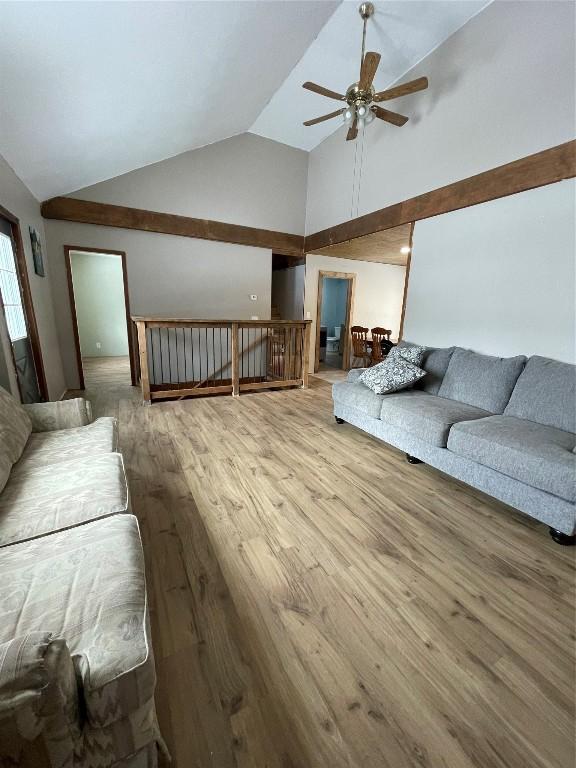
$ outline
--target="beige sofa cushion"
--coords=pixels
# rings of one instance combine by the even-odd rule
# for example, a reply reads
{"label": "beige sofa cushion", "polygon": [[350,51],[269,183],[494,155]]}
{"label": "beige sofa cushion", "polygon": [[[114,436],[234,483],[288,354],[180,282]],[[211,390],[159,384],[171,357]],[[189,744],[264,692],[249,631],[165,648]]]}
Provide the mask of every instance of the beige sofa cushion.
{"label": "beige sofa cushion", "polygon": [[0,547],[40,536],[128,510],[128,490],[121,454],[110,453],[69,461],[63,461],[50,466],[33,467],[12,473],[0,497]]}
{"label": "beige sofa cushion", "polygon": [[55,638],[51,632],[35,631],[0,644],[0,765],[29,766],[70,766],[75,742],[80,736],[80,709],[74,665],[64,638]]}
{"label": "beige sofa cushion", "polygon": [[15,473],[35,467],[50,465],[66,461],[115,452],[117,448],[118,441],[117,420],[110,417],[103,417],[85,426],[61,430],[32,433],[20,459],[12,468]]}
{"label": "beige sofa cushion", "polygon": [[[162,745],[154,708],[155,671],[150,639],[143,556],[136,518],[131,515],[118,515],[0,550],[0,645],[16,635],[40,627],[65,641],[75,665],[85,715],[79,737],[72,731],[74,746],[73,765],[79,768],[107,768],[151,745]],[[50,766],[65,765],[52,760],[38,764]],[[155,763],[155,748],[151,747],[150,754]],[[0,738],[0,766],[2,762],[2,742]]]}
{"label": "beige sofa cushion", "polygon": [[32,430],[32,422],[22,405],[0,386],[0,453],[6,457],[13,464],[20,458]]}
{"label": "beige sofa cushion", "polygon": [[39,627],[65,639],[82,681],[88,721],[100,728],[130,712],[134,712],[153,697],[155,682],[154,664],[148,630],[144,562],[137,521],[133,515],[118,515],[0,550],[0,643]]}
{"label": "beige sofa cushion", "polygon": [[32,423],[32,432],[41,432],[68,429],[86,425],[93,421],[91,403],[83,398],[74,398],[61,401],[53,401],[42,403],[27,404],[23,406]]}
{"label": "beige sofa cushion", "polygon": [[[5,486],[9,478],[12,468],[12,462],[8,459],[7,452],[3,451],[0,445],[0,494]],[[0,437],[1,440],[1,434]]]}

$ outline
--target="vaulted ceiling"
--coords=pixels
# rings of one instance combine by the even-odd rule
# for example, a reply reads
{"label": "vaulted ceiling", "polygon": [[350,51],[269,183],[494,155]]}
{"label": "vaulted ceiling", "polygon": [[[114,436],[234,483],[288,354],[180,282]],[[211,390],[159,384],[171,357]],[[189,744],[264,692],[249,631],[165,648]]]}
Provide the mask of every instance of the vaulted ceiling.
{"label": "vaulted ceiling", "polygon": [[[359,0],[342,2],[326,23],[315,40],[264,109],[251,128],[252,132],[310,151],[338,128],[342,121],[335,119],[309,127],[302,126],[304,121],[334,111],[342,104],[302,89],[302,83],[309,80],[340,93],[345,93],[348,86],[358,80],[362,34],[362,20],[358,13]],[[375,13],[367,26],[366,50],[379,52],[382,56],[374,83],[376,91],[383,90],[394,83],[470,19],[489,4],[490,0],[383,0],[375,3]],[[387,106],[393,109],[400,108],[400,101]]]}
{"label": "vaulted ceiling", "polygon": [[[248,130],[309,151],[338,127],[338,120],[304,129],[302,121],[333,110],[333,102],[305,91],[300,86],[307,78],[339,91],[357,78],[361,30],[356,1],[276,0],[200,2],[153,2],[3,2],[1,9],[0,64],[0,152],[39,200],[66,193]],[[376,3],[376,15],[369,25],[368,48],[384,54],[375,85],[382,89],[396,80],[487,4],[487,0],[384,0]]]}

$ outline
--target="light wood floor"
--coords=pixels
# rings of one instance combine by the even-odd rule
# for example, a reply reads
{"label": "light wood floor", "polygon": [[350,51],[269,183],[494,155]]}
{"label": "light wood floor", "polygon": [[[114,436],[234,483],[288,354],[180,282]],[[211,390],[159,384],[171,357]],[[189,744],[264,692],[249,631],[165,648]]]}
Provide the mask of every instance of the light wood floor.
{"label": "light wood floor", "polygon": [[339,368],[329,366],[325,363],[320,363],[318,372],[314,374],[316,378],[332,383],[338,381],[345,380],[348,372]]}
{"label": "light wood floor", "polygon": [[158,709],[162,729],[178,768],[574,768],[574,551],[554,545],[542,526],[423,465],[409,466],[400,453],[347,425],[337,426],[332,417],[329,385],[313,378],[311,389],[140,405],[137,390],[109,376],[87,392],[99,413],[117,415],[135,512],[140,519],[147,564],[153,635],[158,674]]}

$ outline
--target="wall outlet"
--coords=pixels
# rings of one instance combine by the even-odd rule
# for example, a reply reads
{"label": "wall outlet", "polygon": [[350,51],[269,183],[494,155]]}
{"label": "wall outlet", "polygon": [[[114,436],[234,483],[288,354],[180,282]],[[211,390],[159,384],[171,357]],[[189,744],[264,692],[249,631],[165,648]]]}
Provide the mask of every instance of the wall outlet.
{"label": "wall outlet", "polygon": [[250,296],[250,300],[253,301],[257,301],[258,297],[256,294],[251,294]]}
{"label": "wall outlet", "polygon": [[101,349],[102,345],[101,346],[101,342],[96,342],[96,347],[97,349]]}
{"label": "wall outlet", "polygon": [[251,316],[251,320],[259,320],[259,317],[257,316]]}
{"label": "wall outlet", "polygon": [[307,311],[306,314],[306,319],[309,320],[311,319],[311,315],[310,311]]}

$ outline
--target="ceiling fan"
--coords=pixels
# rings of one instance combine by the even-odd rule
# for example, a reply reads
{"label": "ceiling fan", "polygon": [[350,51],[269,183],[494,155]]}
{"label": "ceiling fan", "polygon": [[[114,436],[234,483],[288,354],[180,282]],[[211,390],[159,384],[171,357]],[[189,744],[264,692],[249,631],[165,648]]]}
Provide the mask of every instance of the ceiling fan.
{"label": "ceiling fan", "polygon": [[379,106],[377,102],[383,102],[426,89],[428,85],[428,79],[423,77],[377,93],[372,85],[381,57],[377,52],[365,52],[366,25],[368,20],[374,13],[373,3],[365,2],[360,5],[359,12],[363,22],[363,31],[360,76],[359,81],[349,86],[345,95],[311,82],[304,82],[303,88],[338,101],[344,101],[349,105],[328,114],[303,122],[304,126],[311,126],[338,116],[343,116],[346,123],[350,125],[346,138],[347,142],[356,139],[358,132],[358,126],[362,127],[377,118],[401,128],[410,118]]}

